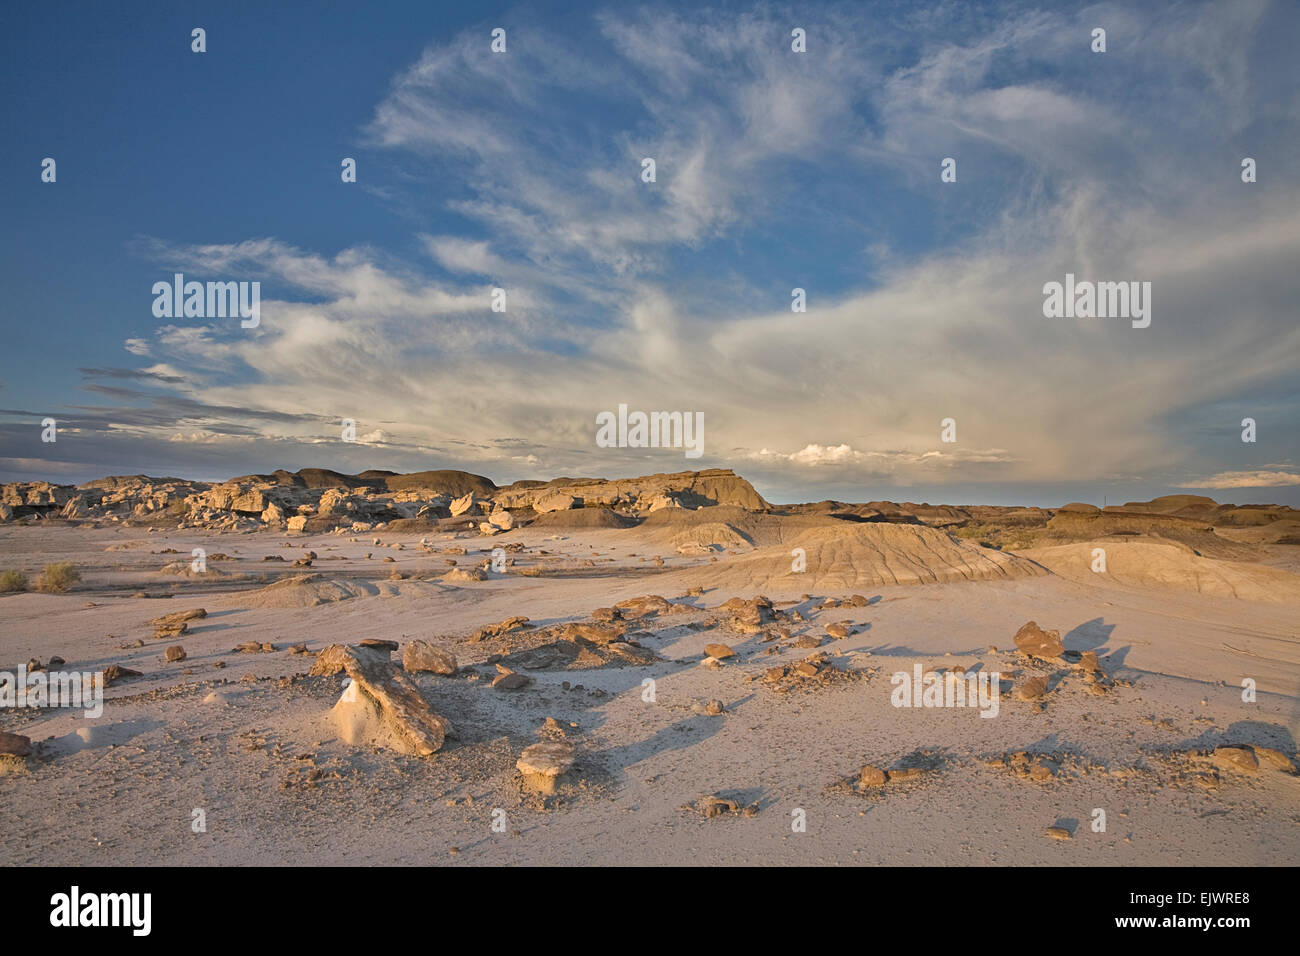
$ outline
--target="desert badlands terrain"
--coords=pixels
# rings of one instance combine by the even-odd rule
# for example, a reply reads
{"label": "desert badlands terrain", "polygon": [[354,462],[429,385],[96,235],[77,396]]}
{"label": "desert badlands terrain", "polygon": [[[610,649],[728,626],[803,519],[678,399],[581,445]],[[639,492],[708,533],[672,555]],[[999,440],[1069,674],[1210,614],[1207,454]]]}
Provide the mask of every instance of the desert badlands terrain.
{"label": "desert badlands terrain", "polygon": [[1300,513],[1285,507],[1224,505],[1190,494],[1108,508],[1077,504],[1055,509],[938,506],[883,502],[773,505],[732,471],[688,472],[626,480],[565,479],[501,486],[464,472],[338,474],[321,469],[248,476],[217,484],[135,476],[78,485],[6,484],[0,499],[0,682],[73,672],[95,675],[103,707],[0,706],[0,864],[565,864],[1294,864],[1300,860],[1300,547]]}

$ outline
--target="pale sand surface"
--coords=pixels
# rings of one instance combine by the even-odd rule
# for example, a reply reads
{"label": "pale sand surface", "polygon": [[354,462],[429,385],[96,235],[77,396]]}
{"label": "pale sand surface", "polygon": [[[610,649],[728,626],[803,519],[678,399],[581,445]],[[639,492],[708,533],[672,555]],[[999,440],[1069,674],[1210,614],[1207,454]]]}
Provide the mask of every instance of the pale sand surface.
{"label": "pale sand surface", "polygon": [[[1156,583],[1125,557],[1115,580],[1079,572],[1090,542],[1013,555],[990,550],[969,559],[987,571],[921,584],[861,583],[962,565],[962,554],[894,554],[895,533],[872,525],[862,546],[817,542],[806,575],[789,574],[789,549],[824,532],[801,527],[727,551],[680,555],[667,530],[647,525],[610,531],[527,528],[488,538],[472,534],[285,535],[21,526],[0,527],[0,568],[71,561],[85,580],[73,593],[0,595],[0,670],[59,654],[73,671],[123,664],[144,675],[109,687],[103,716],[94,722],[68,712],[0,709],[0,729],[30,735],[38,751],[23,770],[0,775],[0,864],[511,864],[1294,864],[1300,861],[1300,776],[1262,765],[1255,773],[1220,768],[1217,784],[1197,781],[1210,762],[1187,754],[1227,744],[1266,746],[1294,755],[1300,730],[1300,616],[1280,557],[1247,573],[1251,600],[1224,595],[1224,568],[1209,567],[1210,594],[1167,569]],[[453,651],[462,669],[456,676],[412,675],[424,696],[455,728],[441,752],[421,759],[383,746],[345,744],[331,715],[342,677],[304,677],[313,658],[286,652],[299,641],[313,651],[366,638],[425,639]],[[466,642],[477,628],[523,614],[536,626],[588,620],[594,609],[652,593],[690,608],[630,622],[628,634],[663,661],[642,666],[521,670],[535,681],[520,692],[493,689],[487,655],[511,651],[509,640]],[[981,666],[1011,682],[1039,673],[1060,681],[1041,707],[1003,693],[997,718],[981,718],[976,709],[893,708],[889,674],[924,667]],[[815,652],[731,628],[721,603],[762,593],[806,621],[780,624],[795,638],[847,621],[857,632],[821,645],[834,667],[866,675],[780,691],[752,677]],[[1096,651],[1116,686],[1094,697],[1065,663],[1035,663],[1015,654],[1011,637],[1028,619],[1061,632],[1067,650]],[[552,799],[527,792],[514,763],[548,716],[558,720],[578,757]],[[313,607],[257,607],[262,576],[318,573],[358,596]],[[481,583],[443,583],[448,557],[469,568],[509,543],[524,542],[514,567]],[[902,762],[928,768],[919,779],[862,793],[840,784],[867,762],[890,769]],[[1038,783],[985,761],[1018,749],[1056,755],[1059,771]],[[756,815],[707,819],[680,808],[710,793],[759,806]],[[209,612],[179,638],[154,639],[149,619],[197,606]],[[210,561],[220,577],[159,574],[198,546],[234,559]],[[721,640],[738,652],[720,667],[701,666],[705,645]],[[817,610],[822,599],[858,593],[870,605]],[[243,641],[273,642],[272,653],[230,653]],[[287,567],[308,548],[319,555],[309,572]],[[191,809],[206,810],[207,833],[191,833]],[[1258,702],[1241,701],[1241,680],[1257,681]],[[165,646],[183,644],[188,660],[166,663]],[[1054,823],[1075,830],[1068,842],[1044,836]],[[1106,832],[1089,829],[1094,807],[1107,811]],[[436,550],[464,546],[467,556],[422,551],[422,536]],[[791,832],[792,810],[804,810],[807,832]],[[505,810],[506,833],[492,832],[493,809]],[[700,706],[716,697],[727,712],[711,717]],[[654,678],[656,702],[642,700],[644,678]],[[431,579],[388,580],[394,570]]]}

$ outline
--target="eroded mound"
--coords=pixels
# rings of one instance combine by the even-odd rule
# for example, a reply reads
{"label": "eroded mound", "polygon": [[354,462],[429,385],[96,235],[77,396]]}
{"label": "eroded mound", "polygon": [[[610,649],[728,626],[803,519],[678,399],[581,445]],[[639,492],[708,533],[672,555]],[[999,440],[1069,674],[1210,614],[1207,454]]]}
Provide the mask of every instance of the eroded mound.
{"label": "eroded mound", "polygon": [[350,581],[327,578],[319,574],[307,574],[284,578],[239,599],[242,606],[260,608],[302,608],[337,602],[375,593],[375,589]]}
{"label": "eroded mound", "polygon": [[[1300,602],[1300,575],[1275,568],[1206,557],[1187,545],[1162,539],[1113,537],[1026,551],[1022,554],[1058,575],[1086,584],[1168,589],[1194,592],[1206,595],[1272,603]],[[1094,566],[1100,567],[1095,549],[1104,549],[1105,571],[1095,571]]]}
{"label": "eroded mound", "polygon": [[705,553],[728,550],[747,550],[753,547],[753,540],[733,526],[723,522],[706,522],[688,528],[674,535],[669,541],[679,553]]}
{"label": "eroded mound", "polygon": [[776,546],[762,548],[753,554],[719,563],[708,570],[692,570],[687,576],[698,585],[736,590],[755,589],[842,590],[887,585],[1012,578],[1046,574],[1044,570],[1031,561],[1010,553],[978,547],[938,530],[919,525],[850,523],[809,529]]}
{"label": "eroded mound", "polygon": [[634,518],[618,514],[607,508],[599,507],[588,507],[572,510],[555,511],[540,515],[532,522],[531,527],[571,530],[609,528],[619,529],[633,527],[638,523]]}

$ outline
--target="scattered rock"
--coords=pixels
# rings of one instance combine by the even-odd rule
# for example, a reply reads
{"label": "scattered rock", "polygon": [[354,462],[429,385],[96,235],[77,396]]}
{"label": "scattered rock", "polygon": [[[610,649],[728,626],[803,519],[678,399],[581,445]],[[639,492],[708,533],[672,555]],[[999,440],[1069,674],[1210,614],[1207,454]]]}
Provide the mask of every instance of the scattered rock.
{"label": "scattered rock", "polygon": [[205,608],[196,608],[183,611],[174,612],[151,620],[150,624],[156,628],[169,628],[192,620],[203,619],[208,615]]}
{"label": "scattered rock", "polygon": [[499,674],[492,682],[492,686],[497,689],[511,691],[523,689],[532,683],[533,679],[525,674],[513,673]]}
{"label": "scattered rock", "polygon": [[923,769],[915,767],[910,768],[898,768],[889,770],[887,776],[889,783],[903,783],[920,778],[924,773]]}
{"label": "scattered rock", "polygon": [[571,768],[575,761],[574,746],[565,742],[544,742],[530,745],[523,750],[516,764],[517,768],[523,775],[525,783],[534,790],[544,794],[551,794],[555,792],[557,779]]}
{"label": "scattered rock", "polygon": [[387,659],[387,654],[364,648],[336,644],[324,648],[308,674],[329,676],[343,671],[372,699],[378,704],[385,718],[422,757],[436,752],[442,747],[451,725],[446,719],[433,711],[416,686]]}
{"label": "scattered rock", "polygon": [[1044,631],[1035,621],[1029,621],[1019,629],[1014,638],[1015,647],[1022,652],[1043,659],[1059,658],[1065,651],[1058,630]]}
{"label": "scattered rock", "polygon": [[728,645],[723,643],[710,643],[705,646],[704,651],[707,656],[719,660],[734,657],[736,652]]}
{"label": "scattered rock", "polygon": [[1248,771],[1258,771],[1259,764],[1255,751],[1247,746],[1222,746],[1215,749],[1212,754],[1213,761],[1221,768]]}
{"label": "scattered rock", "polygon": [[862,767],[860,772],[858,784],[860,788],[877,787],[883,786],[887,781],[888,777],[885,771],[873,765],[867,764]]}
{"label": "scattered rock", "polygon": [[183,661],[187,658],[187,654],[183,646],[179,645],[173,645],[166,648],[164,655],[165,659],[169,662],[178,662]]}
{"label": "scattered rock", "polygon": [[402,662],[404,670],[414,672],[429,672],[450,677],[456,673],[457,663],[453,654],[423,640],[413,640],[407,644],[403,650]]}
{"label": "scattered rock", "polygon": [[698,813],[707,819],[711,819],[725,815],[738,815],[748,817],[754,817],[759,811],[758,803],[753,803],[742,807],[737,801],[716,795],[707,795],[699,799],[693,804],[682,805],[681,811]]}
{"label": "scattered rock", "polygon": [[478,568],[465,569],[455,568],[441,576],[440,580],[451,583],[460,583],[479,582],[488,580],[486,572]]}
{"label": "scattered rock", "polygon": [[122,665],[114,663],[109,665],[103,672],[104,686],[110,686],[119,681],[141,676],[141,672],[136,671],[122,666]]}
{"label": "scattered rock", "polygon": [[496,624],[486,625],[480,628],[469,638],[470,642],[478,642],[514,631],[530,627],[529,618],[522,616],[514,616]]}

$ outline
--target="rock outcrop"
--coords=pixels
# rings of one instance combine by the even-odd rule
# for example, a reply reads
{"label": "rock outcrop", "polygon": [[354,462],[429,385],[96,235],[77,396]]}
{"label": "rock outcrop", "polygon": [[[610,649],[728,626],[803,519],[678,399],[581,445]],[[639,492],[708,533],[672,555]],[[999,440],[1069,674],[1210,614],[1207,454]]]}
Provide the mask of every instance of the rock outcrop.
{"label": "rock outcrop", "polygon": [[313,676],[328,676],[343,672],[354,681],[360,690],[374,700],[395,731],[421,756],[428,756],[441,749],[450,726],[447,720],[433,711],[416,686],[392,664],[387,652],[377,649],[335,644],[323,649],[308,673]]}

